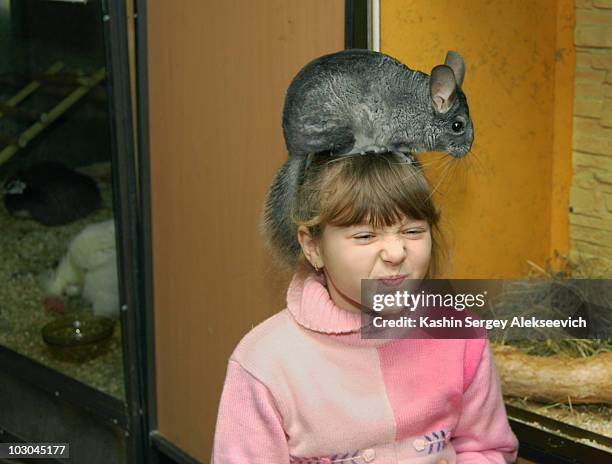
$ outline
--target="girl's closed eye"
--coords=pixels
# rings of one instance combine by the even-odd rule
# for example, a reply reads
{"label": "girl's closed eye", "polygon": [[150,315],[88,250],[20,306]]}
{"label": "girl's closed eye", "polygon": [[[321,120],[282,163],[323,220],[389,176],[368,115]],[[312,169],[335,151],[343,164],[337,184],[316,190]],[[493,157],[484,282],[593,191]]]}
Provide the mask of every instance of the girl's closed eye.
{"label": "girl's closed eye", "polygon": [[417,238],[423,234],[427,232],[427,229],[422,227],[418,227],[416,228],[411,228],[404,231],[404,234],[410,237],[411,238]]}
{"label": "girl's closed eye", "polygon": [[[413,239],[419,237],[427,231],[427,229],[423,227],[412,227],[414,228],[405,229],[402,233],[406,236]],[[365,241],[369,240],[374,237],[375,237],[375,233],[361,233],[354,236],[354,238],[361,241]]]}
{"label": "girl's closed eye", "polygon": [[368,240],[374,236],[374,234],[370,233],[364,233],[354,236],[355,239],[362,240]]}

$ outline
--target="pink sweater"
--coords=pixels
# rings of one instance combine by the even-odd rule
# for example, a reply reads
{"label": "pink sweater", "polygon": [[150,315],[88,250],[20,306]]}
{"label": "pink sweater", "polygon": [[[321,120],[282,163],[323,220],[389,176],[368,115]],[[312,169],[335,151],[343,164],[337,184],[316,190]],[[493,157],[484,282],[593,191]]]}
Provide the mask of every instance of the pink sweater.
{"label": "pink sweater", "polygon": [[518,442],[509,425],[501,394],[499,381],[487,339],[407,339],[391,340],[361,339],[359,331],[361,320],[359,315],[338,308],[332,301],[325,285],[325,276],[312,273],[305,278],[294,275],[287,293],[287,308],[256,326],[240,341],[229,361],[217,419],[212,460],[214,464],[363,464],[445,464],[510,463],[516,459]]}

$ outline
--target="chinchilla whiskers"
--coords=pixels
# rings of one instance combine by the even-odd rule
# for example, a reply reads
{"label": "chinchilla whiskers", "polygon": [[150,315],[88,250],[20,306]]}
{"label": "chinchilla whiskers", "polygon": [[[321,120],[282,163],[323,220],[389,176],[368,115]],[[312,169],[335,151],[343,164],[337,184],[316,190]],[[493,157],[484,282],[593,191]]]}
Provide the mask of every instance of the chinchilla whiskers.
{"label": "chinchilla whiskers", "polygon": [[449,162],[448,162],[445,170],[436,189],[440,188],[445,181],[449,179],[454,177],[456,173],[456,171],[459,165],[459,162],[455,162],[458,160],[449,160]]}
{"label": "chinchilla whiskers", "polygon": [[469,154],[465,157],[467,161],[466,162],[466,166],[470,168],[474,167],[475,169],[478,168],[478,173],[486,175],[491,175],[492,173],[490,168],[483,162],[481,157],[479,153],[475,148],[480,148],[478,147],[472,147]]}
{"label": "chinchilla whiskers", "polygon": [[430,199],[440,187],[445,179],[446,179],[449,172],[453,167],[453,166],[457,167],[457,163],[453,163],[452,160],[448,159],[444,161],[444,164],[442,168],[443,170],[438,181],[428,197],[428,199]]}
{"label": "chinchilla whiskers", "polygon": [[402,178],[407,181],[414,179],[416,176],[416,171],[412,171],[408,173],[406,177]]}
{"label": "chinchilla whiskers", "polygon": [[445,153],[441,153],[437,156],[432,156],[431,158],[428,156],[426,161],[418,161],[421,167],[428,167],[437,164],[442,160],[445,162],[455,162],[454,158]]}

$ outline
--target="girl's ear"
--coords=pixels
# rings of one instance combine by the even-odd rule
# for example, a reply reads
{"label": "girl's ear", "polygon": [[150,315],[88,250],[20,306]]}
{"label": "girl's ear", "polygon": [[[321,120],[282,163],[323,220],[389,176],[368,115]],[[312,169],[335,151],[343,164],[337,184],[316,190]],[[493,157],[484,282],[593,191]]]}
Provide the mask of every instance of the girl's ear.
{"label": "girl's ear", "polygon": [[321,267],[321,262],[318,244],[312,236],[306,227],[302,225],[298,227],[297,234],[297,238],[300,245],[304,254],[307,259],[312,265],[316,265]]}

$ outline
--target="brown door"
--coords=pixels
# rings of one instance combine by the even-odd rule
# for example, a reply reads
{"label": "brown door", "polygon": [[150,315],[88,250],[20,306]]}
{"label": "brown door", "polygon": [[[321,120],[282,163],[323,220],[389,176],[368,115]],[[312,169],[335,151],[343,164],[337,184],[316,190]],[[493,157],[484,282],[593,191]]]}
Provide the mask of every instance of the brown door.
{"label": "brown door", "polygon": [[228,357],[241,337],[255,324],[284,308],[288,276],[278,276],[264,249],[257,227],[267,189],[287,155],[282,136],[281,117],[284,94],[292,77],[305,63],[319,55],[344,48],[344,0],[236,0],[232,1],[184,0],[178,2],[156,1],[147,3],[150,159],[154,280],[154,297],[158,431],[169,440],[203,462],[209,462],[216,414]]}

